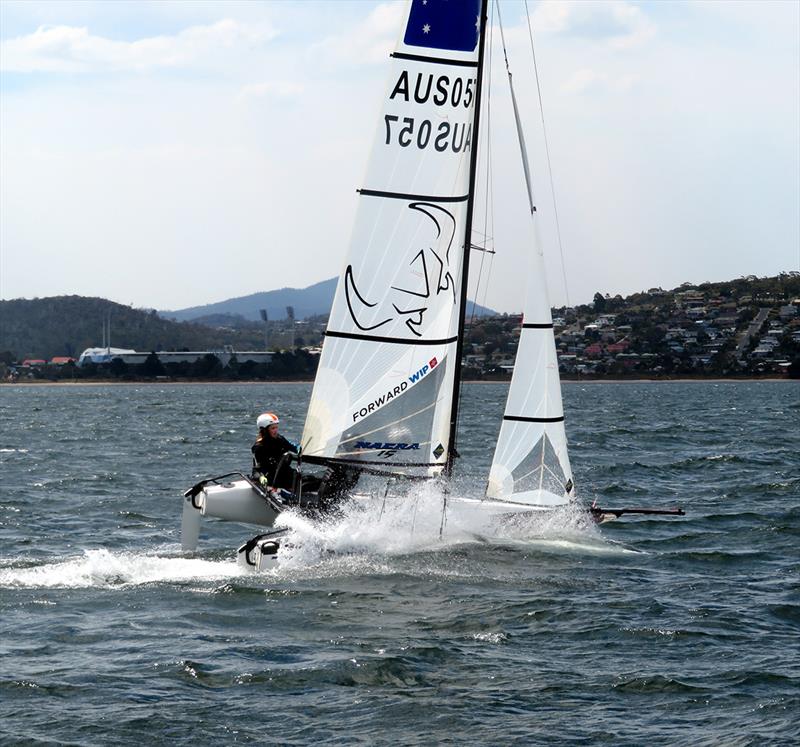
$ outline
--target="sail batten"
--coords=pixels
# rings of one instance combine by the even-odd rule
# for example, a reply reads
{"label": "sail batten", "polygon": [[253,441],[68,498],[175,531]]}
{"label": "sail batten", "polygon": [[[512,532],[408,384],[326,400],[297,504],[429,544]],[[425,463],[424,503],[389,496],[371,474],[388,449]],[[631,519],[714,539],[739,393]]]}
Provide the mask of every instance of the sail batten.
{"label": "sail batten", "polygon": [[435,196],[392,192],[363,188],[358,190],[358,193],[364,196],[380,197],[390,199],[410,200],[432,202],[448,203],[451,202],[463,202],[469,199],[469,195],[441,195]]}
{"label": "sail batten", "polygon": [[502,420],[519,422],[542,423],[547,423],[564,422],[564,415],[553,417],[539,417],[527,416],[511,415],[505,414]]}
{"label": "sail batten", "polygon": [[428,56],[412,54],[400,52],[395,52],[389,55],[392,58],[417,61],[421,62],[454,66],[473,67],[478,67],[477,61]]}
{"label": "sail batten", "polygon": [[371,335],[331,330],[327,330],[324,334],[325,337],[336,337],[344,339],[351,339],[382,343],[414,345],[446,345],[456,341],[457,336],[440,339],[423,339],[384,337]]}

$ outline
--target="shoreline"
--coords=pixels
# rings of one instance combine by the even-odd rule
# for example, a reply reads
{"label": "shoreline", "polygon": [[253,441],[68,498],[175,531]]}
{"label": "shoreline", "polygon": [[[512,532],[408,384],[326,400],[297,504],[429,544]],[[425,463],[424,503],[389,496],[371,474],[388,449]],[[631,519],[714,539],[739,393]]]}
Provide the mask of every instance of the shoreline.
{"label": "shoreline", "polygon": [[[314,379],[288,380],[253,380],[231,381],[210,380],[204,381],[188,381],[172,380],[152,381],[148,380],[134,381],[99,380],[93,381],[1,381],[0,386],[45,387],[136,386],[192,386],[223,385],[234,386],[306,384],[313,384]],[[793,379],[786,377],[732,377],[728,378],[710,377],[676,377],[672,378],[634,378],[616,379],[610,378],[564,379],[559,382],[563,385],[604,384],[614,384],[641,383],[656,384],[686,382],[693,383],[713,383],[796,382],[800,383],[800,379]],[[480,380],[464,380],[464,384],[510,384],[510,380]]]}

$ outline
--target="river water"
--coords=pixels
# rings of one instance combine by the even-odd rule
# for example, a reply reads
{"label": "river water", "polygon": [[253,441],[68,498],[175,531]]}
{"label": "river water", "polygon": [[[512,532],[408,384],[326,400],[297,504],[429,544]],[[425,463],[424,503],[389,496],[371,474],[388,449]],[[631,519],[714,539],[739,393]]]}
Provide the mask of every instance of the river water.
{"label": "river water", "polygon": [[[310,384],[98,386],[3,386],[0,400],[0,744],[441,744],[780,745],[800,742],[800,385],[786,382],[565,383],[564,398],[574,475],[580,497],[607,505],[684,506],[686,518],[630,518],[595,528],[576,512],[506,527],[459,528],[450,516],[440,540],[441,497],[426,489],[391,497],[383,513],[350,511],[326,525],[285,517],[296,530],[294,544],[276,569],[253,575],[237,568],[234,548],[256,532],[242,525],[205,520],[198,552],[184,557],[180,550],[181,492],[201,477],[248,467],[256,414],[267,408],[281,413],[286,436],[299,437]],[[465,385],[457,494],[481,495],[507,391],[502,383]]]}

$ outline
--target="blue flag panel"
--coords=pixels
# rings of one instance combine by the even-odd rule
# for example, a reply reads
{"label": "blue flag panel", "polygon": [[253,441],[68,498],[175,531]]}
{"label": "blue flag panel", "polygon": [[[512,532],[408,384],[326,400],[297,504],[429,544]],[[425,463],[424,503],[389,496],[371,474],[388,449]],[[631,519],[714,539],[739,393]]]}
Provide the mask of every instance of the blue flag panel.
{"label": "blue flag panel", "polygon": [[406,45],[446,50],[470,52],[475,50],[479,36],[480,0],[413,0],[404,39]]}

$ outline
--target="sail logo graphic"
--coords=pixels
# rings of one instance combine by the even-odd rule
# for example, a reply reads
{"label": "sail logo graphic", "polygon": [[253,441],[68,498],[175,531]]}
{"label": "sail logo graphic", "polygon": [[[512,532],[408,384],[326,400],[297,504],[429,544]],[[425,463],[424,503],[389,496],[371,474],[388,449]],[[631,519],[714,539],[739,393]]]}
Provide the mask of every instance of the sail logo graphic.
{"label": "sail logo graphic", "polygon": [[398,452],[408,450],[420,450],[420,443],[396,443],[392,442],[388,443],[380,442],[359,441],[355,445],[355,449],[372,450],[378,450],[377,458],[389,459],[397,455]]}
{"label": "sail logo graphic", "polygon": [[421,444],[417,443],[388,443],[378,442],[358,441],[355,445],[355,449],[386,450],[394,451],[401,450],[419,450]]}
{"label": "sail logo graphic", "polygon": [[379,409],[411,386],[419,382],[431,371],[439,365],[438,359],[434,357],[426,364],[425,364],[405,380],[357,411],[353,413],[353,421],[354,423]]}
{"label": "sail logo graphic", "polygon": [[434,357],[425,365],[416,372],[409,377],[409,381],[413,384],[422,378],[431,370],[437,366],[438,364],[436,357]]}
{"label": "sail logo graphic", "polygon": [[356,284],[355,271],[352,264],[347,266],[344,277],[344,290],[345,300],[351,319],[360,331],[371,332],[400,319],[416,339],[422,336],[425,316],[431,306],[440,306],[444,303],[456,305],[456,283],[450,269],[450,254],[457,226],[455,216],[443,207],[429,203],[413,202],[407,206],[412,212],[408,214],[419,220],[420,229],[425,228],[432,229],[431,243],[423,248],[411,247],[410,251],[414,253],[410,261],[398,270],[397,284],[383,290],[378,289],[376,294],[383,298],[383,302],[369,300]]}

